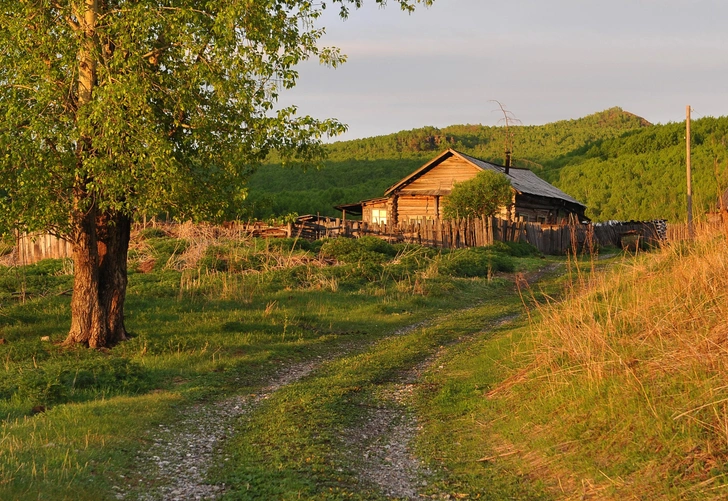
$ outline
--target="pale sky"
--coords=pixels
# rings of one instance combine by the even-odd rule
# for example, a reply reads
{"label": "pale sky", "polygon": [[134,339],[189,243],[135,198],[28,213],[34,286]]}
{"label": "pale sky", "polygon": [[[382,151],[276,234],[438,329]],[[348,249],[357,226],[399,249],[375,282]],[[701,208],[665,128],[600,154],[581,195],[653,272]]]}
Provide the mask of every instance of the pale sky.
{"label": "pale sky", "polygon": [[310,62],[300,67],[301,78],[296,88],[283,93],[281,104],[297,104],[301,113],[320,118],[336,118],[349,125],[349,132],[337,139],[342,140],[386,134],[429,125],[440,127],[463,123],[497,125],[502,115],[491,100],[499,100],[525,125],[577,118],[618,105],[656,124],[684,120],[686,104],[694,108],[694,117],[728,115],[728,0],[436,0],[431,8],[419,8],[413,15],[404,14],[391,0],[388,8],[378,9],[372,0],[365,0],[365,8],[352,12],[348,21],[339,20],[335,6],[329,6],[321,22],[327,32],[322,45],[340,47],[349,61],[335,70]]}

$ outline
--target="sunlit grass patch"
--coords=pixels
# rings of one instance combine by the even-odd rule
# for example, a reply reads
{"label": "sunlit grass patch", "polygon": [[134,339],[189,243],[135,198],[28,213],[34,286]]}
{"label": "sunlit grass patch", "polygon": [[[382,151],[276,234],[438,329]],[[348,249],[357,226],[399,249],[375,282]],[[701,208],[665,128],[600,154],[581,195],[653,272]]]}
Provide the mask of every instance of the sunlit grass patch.
{"label": "sunlit grass patch", "polygon": [[305,499],[384,499],[378,489],[359,478],[355,461],[356,451],[348,451],[344,437],[349,429],[363,426],[371,411],[385,404],[382,400],[382,390],[397,382],[404,372],[410,371],[430,357],[443,346],[479,331],[495,319],[519,311],[518,297],[502,283],[482,282],[472,290],[480,295],[480,307],[442,315],[436,324],[416,327],[377,342],[369,348],[326,363],[311,377],[282,389],[268,399],[258,413],[242,423],[239,433],[226,447],[226,451],[234,460],[220,467],[213,478],[232,486],[228,498]]}
{"label": "sunlit grass patch", "polygon": [[728,254],[724,235],[711,233],[646,254],[621,258],[605,271],[590,272],[601,263],[571,263],[570,278],[560,294],[548,293],[546,301],[534,301],[529,323],[450,351],[442,359],[442,368],[428,375],[432,387],[421,391],[422,411],[431,417],[429,438],[421,440],[426,454],[445,456],[445,462],[470,483],[493,472],[511,471],[543,483],[545,493],[561,498],[584,496],[598,499],[639,498],[660,499],[724,499],[728,476],[725,466],[728,447],[725,345],[728,279]]}
{"label": "sunlit grass patch", "polygon": [[[118,476],[133,472],[133,458],[147,444],[140,433],[154,430],[156,423],[172,419],[178,408],[239,393],[253,392],[283,366],[299,361],[315,359],[343,349],[359,349],[412,323],[489,298],[497,291],[506,291],[510,286],[502,277],[458,278],[438,271],[437,263],[445,253],[413,245],[392,245],[365,240],[359,243],[384,257],[371,260],[366,253],[353,260],[340,260],[318,252],[322,244],[290,239],[275,241],[236,238],[213,229],[189,227],[172,231],[158,228],[146,229],[134,240],[130,254],[126,324],[132,338],[108,351],[61,347],[69,327],[68,308],[72,283],[71,261],[46,261],[30,267],[1,269],[0,335],[6,342],[0,345],[0,417],[2,428],[0,498],[36,498],[41,492],[59,498],[97,499],[114,495],[113,484],[132,481]],[[399,355],[400,345],[389,345],[392,367],[415,360],[433,346],[426,343],[418,348],[415,342]],[[389,379],[392,373],[375,368],[370,382]],[[518,258],[518,266],[529,267],[540,257]],[[77,447],[78,437],[88,437],[88,445]],[[414,359],[404,356],[412,348],[419,353]],[[490,254],[506,256],[507,251],[490,250]],[[355,411],[339,419],[356,419]],[[122,425],[118,414],[128,413]],[[106,430],[115,430],[113,438],[106,435]]]}
{"label": "sunlit grass patch", "polygon": [[90,500],[107,498],[114,491],[113,487],[124,484],[123,472],[133,467],[133,453],[149,439],[143,433],[154,423],[167,419],[165,414],[171,406],[182,401],[179,395],[163,392],[134,397],[118,397],[84,403],[58,406],[42,414],[5,421],[0,429],[0,492],[3,499],[26,499],[37,498],[40,491],[44,499],[85,499]]}

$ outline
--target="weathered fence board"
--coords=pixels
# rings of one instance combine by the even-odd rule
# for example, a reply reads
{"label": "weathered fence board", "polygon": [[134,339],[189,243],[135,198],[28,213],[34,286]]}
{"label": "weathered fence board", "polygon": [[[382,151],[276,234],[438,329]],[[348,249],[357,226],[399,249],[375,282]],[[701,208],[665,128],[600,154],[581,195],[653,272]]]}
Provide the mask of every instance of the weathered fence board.
{"label": "weathered fence board", "polygon": [[[642,241],[655,244],[666,237],[671,241],[689,238],[685,225],[663,225],[661,231],[655,222],[635,222],[600,224],[576,224],[553,226],[491,218],[445,221],[439,219],[395,225],[377,224],[355,221],[311,216],[304,220],[280,226],[272,226],[260,223],[229,223],[221,227],[205,227],[210,237],[223,236],[230,238],[263,237],[294,237],[312,240],[342,236],[352,237],[375,236],[393,242],[415,243],[436,248],[456,248],[491,245],[496,241],[528,242],[545,254],[563,254],[574,251],[589,250],[606,245],[620,247]],[[42,259],[72,257],[71,244],[53,235],[22,235],[18,240],[13,261],[18,264],[32,264]],[[173,228],[189,229],[189,224],[183,225],[166,224],[165,229],[170,234],[186,238],[195,238]]]}
{"label": "weathered fence board", "polygon": [[56,258],[54,259],[72,257],[72,249],[71,244],[67,241],[49,234],[34,234],[30,235],[23,235],[18,238],[14,252],[13,261],[17,264],[21,265],[32,264],[43,259]]}
{"label": "weathered fence board", "polygon": [[[497,241],[527,242],[535,246],[544,254],[563,254],[568,252],[594,249],[596,245],[621,247],[624,243],[623,239],[627,236],[650,242],[656,242],[661,239],[652,222],[634,222],[597,225],[575,223],[567,225],[553,226],[494,218],[451,221],[429,220],[415,223],[411,222],[396,226],[352,221],[322,221],[317,223],[307,222],[297,223],[293,235],[314,235],[318,238],[346,235],[351,237],[376,236],[387,240],[419,244],[439,248],[455,248],[490,245]],[[316,229],[306,229],[314,224]]]}

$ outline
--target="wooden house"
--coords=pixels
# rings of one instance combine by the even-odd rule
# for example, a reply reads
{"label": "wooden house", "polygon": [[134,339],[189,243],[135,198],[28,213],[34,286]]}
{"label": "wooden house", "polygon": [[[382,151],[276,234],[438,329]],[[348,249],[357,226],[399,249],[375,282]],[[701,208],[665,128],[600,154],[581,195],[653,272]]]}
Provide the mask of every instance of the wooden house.
{"label": "wooden house", "polygon": [[395,224],[442,218],[442,199],[450,194],[454,184],[471,179],[481,170],[489,170],[506,175],[513,189],[513,199],[511,205],[503,208],[498,216],[510,220],[517,220],[547,224],[562,224],[573,218],[588,222],[585,212],[586,206],[539,177],[528,169],[502,166],[480,160],[452,149],[448,149],[432,160],[385,191],[384,197],[362,201],[357,203],[337,206],[344,214],[362,215],[363,222]]}

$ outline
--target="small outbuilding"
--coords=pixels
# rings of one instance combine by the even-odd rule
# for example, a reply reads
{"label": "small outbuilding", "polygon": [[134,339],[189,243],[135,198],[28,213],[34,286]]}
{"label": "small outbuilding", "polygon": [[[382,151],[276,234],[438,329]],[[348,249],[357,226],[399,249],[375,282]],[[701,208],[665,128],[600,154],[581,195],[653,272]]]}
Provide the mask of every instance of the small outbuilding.
{"label": "small outbuilding", "polygon": [[442,218],[442,199],[450,194],[454,184],[471,179],[481,170],[489,170],[504,174],[510,182],[513,190],[513,198],[510,206],[503,207],[499,216],[505,219],[552,224],[563,224],[574,219],[583,222],[590,220],[585,216],[586,206],[539,177],[528,169],[502,166],[478,159],[452,149],[448,149],[432,160],[385,191],[384,197],[362,201],[354,204],[338,205],[337,209],[347,214],[361,215],[364,222],[383,224],[394,224],[414,222]]}

